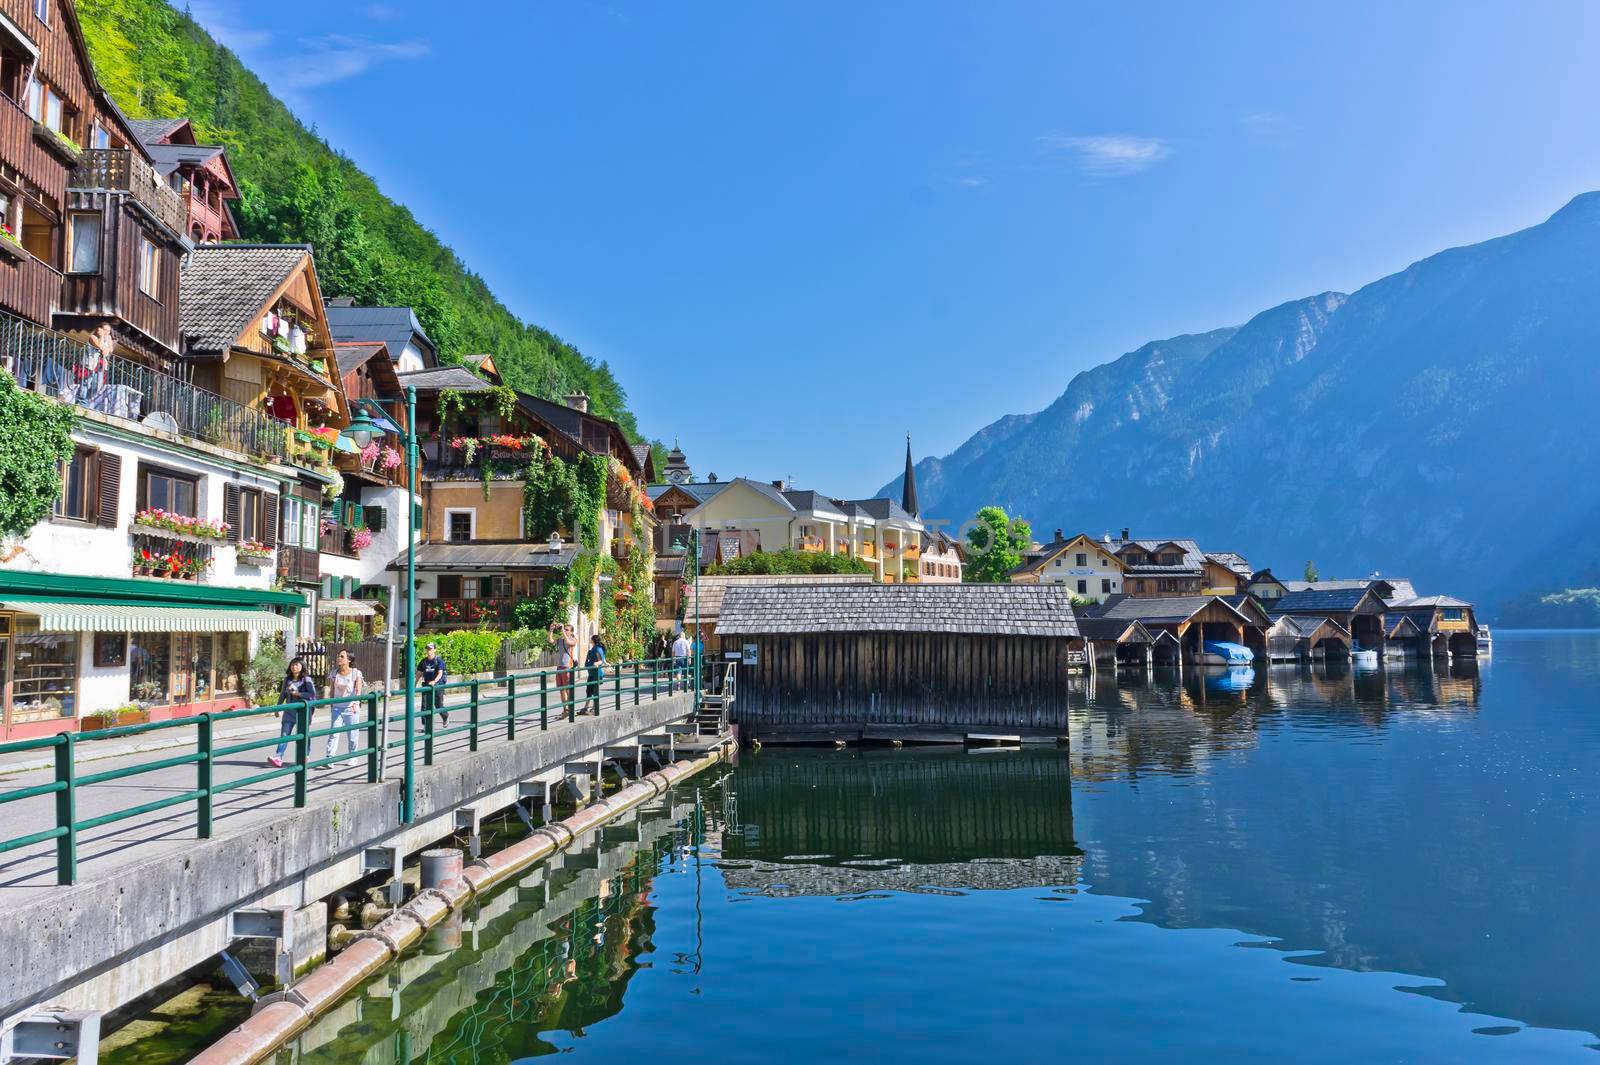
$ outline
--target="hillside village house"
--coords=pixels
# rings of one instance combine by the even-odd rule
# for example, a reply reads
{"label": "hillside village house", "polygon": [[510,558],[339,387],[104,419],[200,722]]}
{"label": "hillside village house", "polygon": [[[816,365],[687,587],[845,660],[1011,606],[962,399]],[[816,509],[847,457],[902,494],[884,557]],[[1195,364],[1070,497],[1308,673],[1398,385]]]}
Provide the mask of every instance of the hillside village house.
{"label": "hillside village house", "polygon": [[1036,583],[1063,584],[1078,598],[1100,602],[1123,591],[1124,565],[1122,559],[1104,544],[1083,533],[1067,539],[1057,528],[1052,541],[1028,552],[1023,563],[1010,577],[1012,583]]}
{"label": "hillside village house", "polygon": [[963,577],[964,549],[960,543],[940,529],[929,529],[922,551],[920,583],[961,583]]}
{"label": "hillside village house", "polygon": [[357,307],[349,297],[336,297],[326,300],[325,313],[331,335],[336,343],[383,343],[397,373],[409,373],[439,365],[437,349],[422,327],[412,308],[403,306]]}
{"label": "hillside village house", "polygon": [[221,145],[198,145],[191,122],[183,117],[146,120],[129,120],[129,125],[150,157],[156,173],[181,197],[185,211],[184,231],[194,245],[239,239],[239,232],[230,206],[240,200],[238,185]]}
{"label": "hillside village house", "polygon": [[1242,556],[1230,552],[1218,553],[1206,552],[1203,557],[1203,593],[1226,596],[1232,596],[1247,592],[1251,571],[1249,564]]}
{"label": "hillside village house", "polygon": [[[584,455],[602,456],[613,463],[600,528],[599,551],[621,561],[634,551],[650,551],[652,535],[639,543],[629,520],[629,491],[654,473],[648,450],[635,449],[618,424],[589,411],[587,396],[575,392],[565,406],[501,387],[491,358],[470,359],[478,374],[460,366],[435,367],[399,375],[400,386],[417,389],[417,424],[422,454],[419,512],[422,544],[416,556],[420,629],[449,629],[481,622],[508,623],[516,601],[541,596],[549,580],[562,579],[577,556],[574,530],[565,528],[545,542],[528,539],[523,474],[531,448],[542,447],[569,463]],[[568,616],[585,641],[598,622],[574,607]],[[403,573],[405,558],[396,555],[387,568]]]}

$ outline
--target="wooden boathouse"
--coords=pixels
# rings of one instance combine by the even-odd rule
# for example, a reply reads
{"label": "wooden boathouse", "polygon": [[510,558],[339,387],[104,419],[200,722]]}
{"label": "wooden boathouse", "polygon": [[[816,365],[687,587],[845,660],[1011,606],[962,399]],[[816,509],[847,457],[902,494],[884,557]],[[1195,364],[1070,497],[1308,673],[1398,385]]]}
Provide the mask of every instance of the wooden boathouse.
{"label": "wooden boathouse", "polygon": [[1354,587],[1291,591],[1271,603],[1268,609],[1274,619],[1287,615],[1305,618],[1329,618],[1336,622],[1348,632],[1355,646],[1382,654],[1386,640],[1385,614],[1388,608],[1378,592],[1382,589],[1358,585]]}
{"label": "wooden boathouse", "polygon": [[1115,595],[1094,611],[1094,617],[1103,621],[1138,622],[1156,638],[1151,651],[1157,664],[1198,662],[1206,641],[1225,641],[1239,643],[1258,651],[1265,649],[1263,627],[1255,615],[1246,613],[1219,595],[1194,595],[1189,596],[1150,598]]}
{"label": "wooden boathouse", "polygon": [[1266,635],[1269,658],[1273,661],[1322,661],[1348,658],[1352,640],[1349,631],[1331,618],[1282,615],[1273,622]]}
{"label": "wooden boathouse", "polygon": [[986,737],[1054,738],[1066,735],[1069,673],[1084,666],[1083,644],[1067,587],[1056,585],[968,584],[818,584],[728,585],[721,601],[717,629],[724,653],[739,647],[737,723],[743,736],[771,742],[881,741],[932,742],[978,741]]}
{"label": "wooden boathouse", "polygon": [[1089,663],[1093,671],[1123,669],[1148,669],[1153,663],[1153,650],[1156,638],[1139,620],[1089,617],[1078,618],[1080,631],[1086,642]]}

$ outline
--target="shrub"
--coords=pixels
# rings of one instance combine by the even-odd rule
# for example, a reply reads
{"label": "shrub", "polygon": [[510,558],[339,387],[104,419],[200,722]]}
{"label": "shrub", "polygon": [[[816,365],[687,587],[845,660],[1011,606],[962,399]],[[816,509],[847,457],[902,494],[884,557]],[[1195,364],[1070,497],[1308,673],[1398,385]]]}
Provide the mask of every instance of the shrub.
{"label": "shrub", "polygon": [[543,591],[538,597],[519,600],[513,608],[512,620],[517,629],[546,630],[552,622],[565,620],[571,600],[571,578],[565,570],[558,575],[546,579]]}
{"label": "shrub", "polygon": [[255,706],[270,706],[278,702],[282,680],[287,671],[288,661],[282,636],[263,637],[246,673],[244,688]]}
{"label": "shrub", "polygon": [[439,635],[435,639],[448,671],[453,677],[462,678],[475,674],[491,672],[495,667],[500,645],[504,638],[501,632],[480,630],[457,630]]}
{"label": "shrub", "polygon": [[60,464],[73,456],[73,446],[70,434],[73,418],[71,408],[20,388],[10,374],[0,370],[0,537],[25,535],[39,521],[47,516],[62,488]]}

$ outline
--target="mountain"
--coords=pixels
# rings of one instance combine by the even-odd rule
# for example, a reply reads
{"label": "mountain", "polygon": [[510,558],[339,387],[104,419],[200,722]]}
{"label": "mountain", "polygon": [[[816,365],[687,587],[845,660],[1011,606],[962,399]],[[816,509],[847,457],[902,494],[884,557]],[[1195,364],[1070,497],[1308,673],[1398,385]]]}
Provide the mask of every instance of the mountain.
{"label": "mountain", "polygon": [[235,212],[245,240],[312,243],[324,295],[349,295],[364,304],[410,304],[447,361],[475,352],[491,352],[506,383],[554,401],[577,388],[590,393],[592,410],[618,421],[635,438],[636,426],[623,389],[603,362],[597,364],[544,328],[519,320],[461,260],[404,207],[385,196],[371,177],[298,120],[235,55],[212,38],[187,12],[179,13],[162,0],[77,0],[76,5],[99,79],[121,109],[131,118],[188,117],[200,142],[225,144],[244,197]]}
{"label": "mountain", "polygon": [[1095,534],[1130,526],[1137,536],[1192,536],[1211,550],[1238,550],[1254,563],[1294,577],[1311,558],[1324,576],[1409,575],[1421,589],[1465,595],[1493,607],[1600,583],[1593,531],[1600,516],[1600,435],[1593,430],[1600,397],[1600,192],[1580,195],[1542,224],[1504,237],[1439,253],[1350,294],[1325,293],[1266,310],[1242,326],[1155,342],[1073,378],[1060,398],[1039,413],[1001,418],[941,459],[925,459],[916,470],[925,515],[959,522],[994,502],[1045,532],[1056,527]]}

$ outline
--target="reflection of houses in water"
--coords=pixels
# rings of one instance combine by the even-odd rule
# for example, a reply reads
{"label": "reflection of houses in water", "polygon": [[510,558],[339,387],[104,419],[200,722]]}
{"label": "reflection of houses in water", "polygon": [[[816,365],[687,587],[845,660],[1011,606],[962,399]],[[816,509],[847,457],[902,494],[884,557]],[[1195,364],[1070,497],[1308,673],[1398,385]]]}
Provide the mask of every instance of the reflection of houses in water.
{"label": "reflection of houses in water", "polygon": [[385,1065],[392,1062],[508,1060],[551,1048],[539,1033],[553,1029],[579,1030],[619,1013],[624,991],[653,930],[653,912],[645,900],[651,882],[672,850],[686,806],[644,808],[636,819],[602,828],[598,836],[532,869],[513,886],[494,892],[461,922],[435,928],[418,949],[379,971],[358,994],[341,1001],[295,1040],[296,1061]]}
{"label": "reflection of houses in water", "polygon": [[1081,856],[1073,841],[1070,768],[1065,751],[1047,750],[964,752],[945,750],[858,751],[749,759],[740,769],[738,802],[741,830],[724,837],[722,872],[733,889],[775,895],[841,895],[873,890],[930,891],[1068,884],[1075,880]]}

